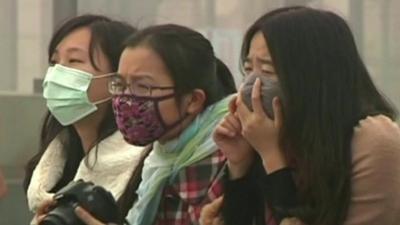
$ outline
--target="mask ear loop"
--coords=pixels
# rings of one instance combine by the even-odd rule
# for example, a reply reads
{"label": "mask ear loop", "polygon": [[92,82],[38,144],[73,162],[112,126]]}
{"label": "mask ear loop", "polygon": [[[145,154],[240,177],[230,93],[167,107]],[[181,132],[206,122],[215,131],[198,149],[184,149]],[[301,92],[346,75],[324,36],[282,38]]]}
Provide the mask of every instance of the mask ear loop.
{"label": "mask ear loop", "polygon": [[92,79],[99,79],[107,77],[110,77],[117,74],[116,72],[113,72],[104,74],[101,75],[93,76]]}
{"label": "mask ear loop", "polygon": [[[173,123],[168,125],[163,121],[158,107],[158,102],[156,106],[157,107],[157,111],[159,115],[158,115],[161,121],[162,122],[165,129],[166,130],[168,131],[173,129],[177,127],[182,124],[182,123],[189,115],[189,113],[185,112],[183,114],[179,113],[179,119]],[[180,137],[182,133],[180,133],[179,136]]]}
{"label": "mask ear loop", "polygon": [[110,97],[104,98],[106,99],[99,100],[95,102],[92,102],[92,104],[99,105],[97,104],[101,104],[108,101],[112,99],[111,95]]}
{"label": "mask ear loop", "polygon": [[[111,72],[113,73],[102,74],[104,75],[93,76],[92,79],[99,79],[103,78],[110,77],[116,74],[115,72]],[[108,101],[112,99],[112,96],[111,96],[109,97],[108,97],[104,99],[93,102],[91,103],[95,105],[101,104]]]}

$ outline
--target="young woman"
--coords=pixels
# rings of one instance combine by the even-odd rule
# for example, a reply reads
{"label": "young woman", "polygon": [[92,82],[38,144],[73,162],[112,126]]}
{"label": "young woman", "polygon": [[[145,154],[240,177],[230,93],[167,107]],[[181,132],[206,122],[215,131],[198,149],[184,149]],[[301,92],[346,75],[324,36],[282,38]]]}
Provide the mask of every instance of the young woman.
{"label": "young woman", "polygon": [[253,110],[248,110],[240,94],[234,103],[231,111],[218,126],[215,133],[215,140],[228,159],[229,176],[225,185],[225,194],[223,199],[205,208],[203,224],[211,224],[215,218],[218,205],[222,205],[223,218],[226,225],[243,224],[278,224],[282,218],[293,217],[298,219],[284,222],[290,224],[295,222],[311,225],[336,225],[340,224],[353,225],[396,224],[400,221],[400,128],[394,121],[396,117],[395,110],[375,86],[357,51],[352,33],[344,20],[332,12],[302,7],[292,7],[279,9],[266,14],[259,19],[250,27],[245,36],[242,51],[241,60],[246,74],[258,74],[278,81],[282,94],[273,101],[274,119],[269,118],[263,110],[260,99],[261,83],[258,79],[254,85],[252,95]]}
{"label": "young woman", "polygon": [[[110,83],[110,91],[113,95],[113,105],[118,127],[127,141],[135,145],[147,145],[153,143],[151,152],[144,162],[141,182],[137,191],[138,198],[126,219],[131,225],[146,224],[183,224],[197,224],[202,206],[221,195],[221,180],[225,160],[212,139],[212,133],[216,125],[227,112],[229,99],[224,97],[236,91],[233,78],[226,66],[215,57],[212,46],[206,38],[196,31],[177,25],[160,25],[143,29],[127,40],[127,45],[121,56],[117,75]],[[81,208],[77,208],[77,212],[81,219],[90,225],[102,223],[89,215]]]}
{"label": "young woman", "polygon": [[[121,208],[121,216],[124,217],[133,201],[128,183],[135,174],[135,169],[142,156],[142,148],[132,146],[125,142],[115,123],[111,102],[107,84],[111,73],[117,70],[119,60],[123,47],[123,41],[130,35],[135,32],[135,28],[125,23],[112,20],[103,16],[91,15],[84,15],[67,20],[54,34],[49,46],[49,66],[43,85],[43,93],[49,111],[44,120],[41,133],[40,150],[29,162],[26,168],[26,175],[24,184],[30,209],[34,211],[45,201],[52,198],[54,193],[73,180],[83,179],[104,187],[112,193]],[[137,177],[141,172],[137,171]]]}

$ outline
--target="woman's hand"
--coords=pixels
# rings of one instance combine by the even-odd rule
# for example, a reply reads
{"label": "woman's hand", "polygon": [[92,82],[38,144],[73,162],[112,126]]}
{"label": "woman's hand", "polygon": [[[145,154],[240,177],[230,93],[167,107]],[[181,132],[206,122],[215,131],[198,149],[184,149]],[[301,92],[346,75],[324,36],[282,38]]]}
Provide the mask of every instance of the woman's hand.
{"label": "woman's hand", "polygon": [[[40,225],[40,224],[47,215],[48,212],[55,206],[56,202],[55,200],[44,201],[38,209],[35,215],[34,220],[37,222],[35,223]],[[81,207],[79,206],[75,208],[75,214],[87,225],[106,225],[95,218],[91,215],[85,210]]]}
{"label": "woman's hand", "polygon": [[247,172],[253,161],[255,152],[241,134],[241,125],[239,120],[233,113],[234,107],[232,104],[235,104],[235,98],[231,103],[231,108],[230,106],[231,111],[218,125],[215,130],[213,136],[215,142],[219,148],[224,154],[227,158],[230,177],[232,179],[236,179],[244,176]]}
{"label": "woman's hand", "polygon": [[223,222],[220,216],[220,213],[223,201],[223,197],[221,196],[210,203],[205,205],[202,209],[201,212],[199,221],[200,223],[200,225],[223,225]]}
{"label": "woman's hand", "polygon": [[243,136],[259,154],[263,161],[264,167],[269,174],[286,166],[286,161],[279,145],[279,135],[282,125],[283,118],[282,114],[281,105],[278,97],[273,98],[273,104],[274,120],[270,119],[264,112],[261,99],[261,82],[258,77],[252,90],[252,101],[253,111],[249,110],[242,100],[241,96],[239,93],[236,103],[237,110],[236,114],[240,121],[242,127],[241,132]]}
{"label": "woman's hand", "polygon": [[37,210],[35,215],[34,218],[35,224],[40,224],[45,217],[46,217],[48,212],[56,205],[56,201],[52,199],[51,200],[47,200],[42,203]]}
{"label": "woman's hand", "polygon": [[296,218],[292,217],[291,218],[287,218],[283,219],[280,223],[280,225],[304,225],[304,223],[300,220]]}

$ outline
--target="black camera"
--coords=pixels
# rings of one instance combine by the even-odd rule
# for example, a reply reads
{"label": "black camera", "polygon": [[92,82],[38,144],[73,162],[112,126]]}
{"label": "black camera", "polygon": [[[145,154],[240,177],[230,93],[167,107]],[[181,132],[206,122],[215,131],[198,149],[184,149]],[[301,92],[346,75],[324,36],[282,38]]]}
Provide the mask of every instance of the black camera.
{"label": "black camera", "polygon": [[40,225],[85,225],[77,216],[73,210],[79,205],[96,218],[104,223],[118,223],[118,208],[112,194],[104,189],[103,187],[97,186],[90,182],[85,182],[81,180],[77,181],[73,181],[56,193],[55,198],[58,202],[54,207],[41,222]]}

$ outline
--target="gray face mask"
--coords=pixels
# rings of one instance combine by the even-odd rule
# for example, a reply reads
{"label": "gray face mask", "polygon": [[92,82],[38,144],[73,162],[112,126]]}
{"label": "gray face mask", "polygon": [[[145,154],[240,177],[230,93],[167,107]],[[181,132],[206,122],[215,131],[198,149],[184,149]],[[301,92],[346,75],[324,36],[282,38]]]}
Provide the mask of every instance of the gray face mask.
{"label": "gray face mask", "polygon": [[262,75],[252,74],[247,76],[246,76],[243,87],[241,93],[240,93],[245,104],[250,110],[254,110],[253,109],[251,101],[251,95],[253,86],[256,80],[256,78],[260,78],[261,83],[261,92],[262,102],[263,108],[268,117],[272,118],[273,119],[274,118],[273,111],[272,102],[274,97],[279,96],[277,97],[281,96],[281,92],[279,82],[267,77]]}

